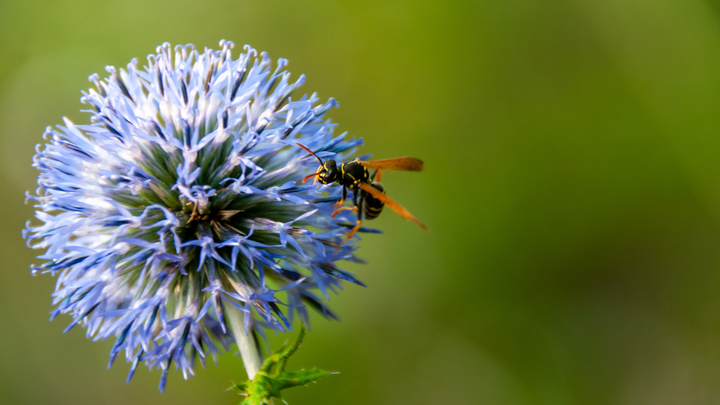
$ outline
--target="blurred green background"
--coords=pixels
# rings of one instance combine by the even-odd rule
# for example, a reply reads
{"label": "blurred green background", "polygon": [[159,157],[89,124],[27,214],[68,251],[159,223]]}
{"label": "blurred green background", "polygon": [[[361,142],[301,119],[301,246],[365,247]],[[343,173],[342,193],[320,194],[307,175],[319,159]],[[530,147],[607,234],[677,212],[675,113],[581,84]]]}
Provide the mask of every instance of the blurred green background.
{"label": "blurred green background", "polygon": [[23,203],[23,191],[35,189],[36,172],[30,166],[33,149],[46,126],[58,124],[64,115],[81,122],[80,90],[90,87],[86,77],[110,64],[123,67],[133,56],[141,61],[163,41],[215,48],[222,37],[288,59],[293,78],[304,72],[308,79],[301,91],[337,98],[342,107],[329,112],[341,131],[366,138],[366,151],[379,158],[408,155],[424,158],[428,169],[422,174],[388,173],[383,180],[390,194],[431,227],[429,234],[387,212],[374,223],[386,234],[366,236],[360,252],[369,264],[345,266],[369,285],[366,289],[350,285],[330,302],[343,320],[335,323],[316,316],[305,346],[291,362],[290,369],[313,366],[342,372],[309,387],[287,391],[289,404],[720,404],[720,2],[695,0],[421,1],[400,0],[336,1],[39,1],[1,0],[0,5],[0,185],[2,192],[0,247],[0,404],[236,404],[241,398],[225,389],[245,377],[240,359],[228,354],[187,382],[172,371],[165,395],[156,391],[160,373],[140,369],[131,384],[123,383],[129,366],[119,360],[110,371],[105,369],[112,342],[90,343],[80,327],[62,335],[70,319],[65,316],[48,323],[54,277],[31,277],[28,266],[40,252],[26,249],[19,233],[33,210]]}

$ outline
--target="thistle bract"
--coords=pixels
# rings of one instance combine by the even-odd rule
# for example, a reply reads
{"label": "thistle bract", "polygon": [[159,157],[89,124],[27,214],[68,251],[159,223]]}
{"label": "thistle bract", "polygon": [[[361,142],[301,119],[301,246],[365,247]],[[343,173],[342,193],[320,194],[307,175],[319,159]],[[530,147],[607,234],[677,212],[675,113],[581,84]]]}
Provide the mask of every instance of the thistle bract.
{"label": "thistle bract", "polygon": [[302,75],[293,84],[281,58],[273,69],[269,57],[248,47],[236,58],[231,57],[232,42],[220,41],[221,50],[196,51],[191,45],[174,47],[163,43],[141,69],[133,59],[126,70],[107,67],[108,77],[89,76],[96,88],[83,92],[82,102],[91,106],[89,125],[77,125],[64,118],[64,125],[47,129],[33,161],[40,173],[37,192],[27,198],[36,201],[38,225],[28,225],[24,235],[32,248],[45,249],[44,264],[32,266],[33,272],[58,274],[52,318],[63,312],[74,317],[67,329],[81,323],[92,340],[115,338],[108,367],[121,352],[132,365],[128,382],[140,362],[163,370],[159,389],[163,390],[170,365],[180,368],[185,378],[193,374],[194,363],[229,347],[233,339],[223,314],[231,307],[243,312],[246,330],[264,337],[264,330],[286,331],[296,314],[307,321],[307,305],[330,317],[336,317],[321,301],[344,280],[363,285],[353,275],[336,267],[339,260],[355,260],[352,245],[342,244],[350,213],[328,218],[340,190],[331,187],[300,184],[300,179],[317,168],[317,162],[295,144],[299,141],[321,155],[345,160],[362,141],[333,136],[334,125],[322,115],[337,103],[332,99],[320,105],[315,95],[293,99],[292,92],[305,81]]}

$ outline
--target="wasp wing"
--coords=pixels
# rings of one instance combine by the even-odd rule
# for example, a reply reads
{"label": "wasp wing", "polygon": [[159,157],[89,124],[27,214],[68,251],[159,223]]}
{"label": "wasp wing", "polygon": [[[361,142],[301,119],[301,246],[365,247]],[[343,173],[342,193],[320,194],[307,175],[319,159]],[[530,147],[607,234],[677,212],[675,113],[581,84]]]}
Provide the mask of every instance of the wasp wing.
{"label": "wasp wing", "polygon": [[369,184],[361,182],[359,185],[360,188],[370,194],[375,198],[381,201],[390,208],[403,218],[407,220],[411,220],[417,224],[424,230],[428,230],[428,228],[404,208],[385,194]]}
{"label": "wasp wing", "polygon": [[415,171],[420,171],[424,170],[424,164],[422,160],[416,158],[406,157],[401,157],[399,158],[370,161],[361,161],[359,162],[362,166],[373,169],[390,170]]}

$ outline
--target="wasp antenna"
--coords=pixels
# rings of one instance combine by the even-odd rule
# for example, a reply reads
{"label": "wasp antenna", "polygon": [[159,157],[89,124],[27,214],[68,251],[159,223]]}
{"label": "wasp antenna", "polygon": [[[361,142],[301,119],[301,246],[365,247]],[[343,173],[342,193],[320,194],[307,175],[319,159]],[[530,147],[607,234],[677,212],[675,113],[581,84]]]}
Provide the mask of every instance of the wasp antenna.
{"label": "wasp antenna", "polygon": [[323,161],[313,152],[308,148],[305,146],[301,144],[296,142],[296,146],[297,145],[308,152],[315,157],[319,161],[321,165],[323,165]]}
{"label": "wasp antenna", "polygon": [[320,175],[318,174],[320,173],[315,173],[310,175],[309,175],[305,177],[302,179],[302,183],[304,183],[309,179],[312,177]]}

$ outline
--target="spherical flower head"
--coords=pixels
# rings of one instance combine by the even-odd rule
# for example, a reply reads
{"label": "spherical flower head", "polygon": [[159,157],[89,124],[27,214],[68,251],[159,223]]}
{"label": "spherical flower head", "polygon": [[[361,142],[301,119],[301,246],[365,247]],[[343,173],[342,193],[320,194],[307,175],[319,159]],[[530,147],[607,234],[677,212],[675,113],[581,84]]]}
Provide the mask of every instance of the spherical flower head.
{"label": "spherical flower head", "polygon": [[28,224],[24,234],[30,247],[47,250],[39,258],[47,262],[33,267],[33,272],[58,274],[52,318],[63,312],[75,318],[66,330],[82,323],[93,340],[115,338],[108,367],[121,351],[132,364],[128,382],[140,362],[163,370],[160,386],[162,391],[172,363],[187,377],[193,375],[193,364],[228,348],[234,340],[224,314],[230,307],[243,312],[246,330],[264,337],[264,329],[287,331],[295,314],[307,322],[307,305],[328,317],[336,317],[320,300],[340,287],[340,279],[363,285],[351,274],[336,267],[339,260],[354,260],[354,246],[342,242],[349,222],[348,212],[330,219],[334,201],[339,200],[339,187],[304,185],[299,180],[317,168],[317,161],[295,143],[306,145],[322,157],[346,160],[362,141],[333,136],[334,124],[321,117],[337,103],[332,99],[318,106],[315,94],[294,100],[291,93],[305,81],[302,75],[293,84],[281,58],[272,70],[270,57],[249,47],[234,60],[231,41],[220,41],[221,50],[206,49],[201,54],[191,46],[161,45],[141,70],[133,59],[126,70],[107,67],[109,77],[89,76],[96,88],[83,92],[82,102],[91,106],[89,124],[77,125],[65,118],[63,127],[48,128],[33,160],[40,173],[36,193],[27,197],[36,202],[37,226]]}

